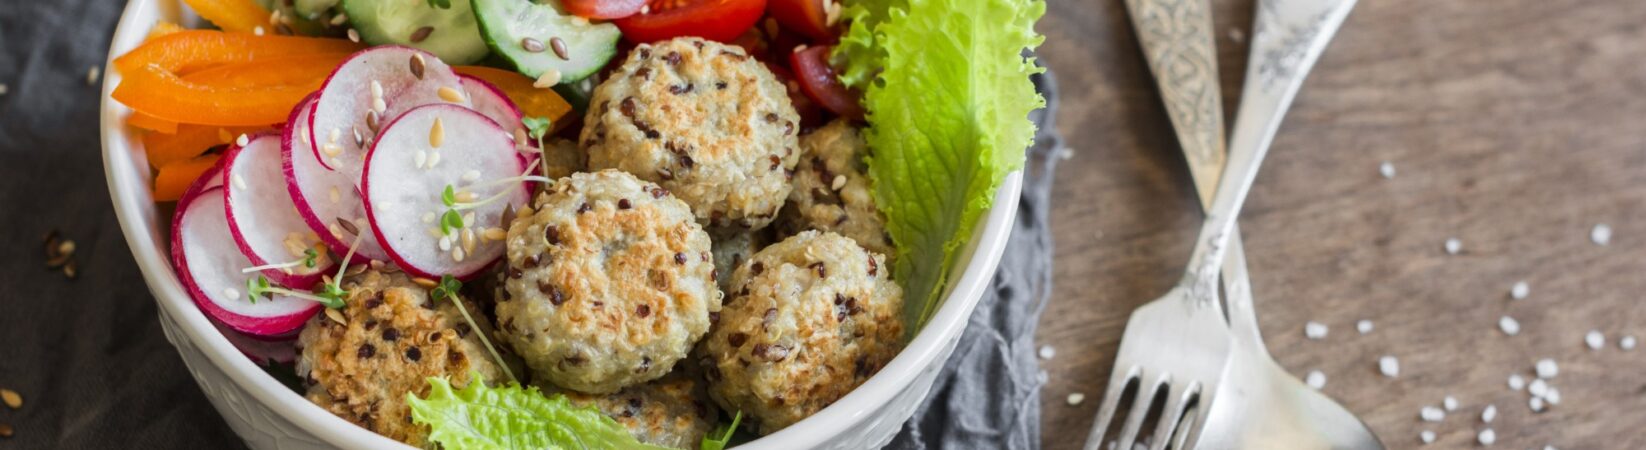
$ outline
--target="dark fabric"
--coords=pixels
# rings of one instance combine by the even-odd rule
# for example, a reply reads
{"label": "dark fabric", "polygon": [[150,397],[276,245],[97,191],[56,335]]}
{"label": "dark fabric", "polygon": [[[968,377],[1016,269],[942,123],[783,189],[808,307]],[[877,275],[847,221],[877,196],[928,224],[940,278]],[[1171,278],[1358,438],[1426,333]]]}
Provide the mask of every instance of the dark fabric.
{"label": "dark fabric", "polygon": [[992,285],[994,291],[982,297],[957,347],[938,376],[929,396],[888,448],[897,449],[1040,449],[1040,387],[1044,382],[1035,359],[1034,332],[1051,290],[1052,245],[1048,219],[1049,194],[1059,154],[1063,150],[1061,137],[1056,130],[1057,90],[1055,78],[1048,72],[1034,78],[1037,86],[1047,100],[1047,107],[1030,114],[1039,129],[1034,146],[1029,149],[1017,220]]}
{"label": "dark fabric", "polygon": [[[231,449],[244,447],[207,401],[158,327],[156,307],[123,239],[109,201],[99,150],[98,106],[100,83],[87,83],[87,70],[102,65],[113,28],[125,3],[117,0],[18,0],[0,8],[0,80],[9,91],[0,97],[0,383],[0,387],[18,391],[25,401],[21,409],[0,408],[0,423],[12,426],[15,435],[0,439],[0,448],[36,449],[187,448]],[[1049,289],[1051,258],[1045,208],[1058,141],[1048,114],[1036,113],[1042,132],[1030,156],[1019,220],[994,285],[997,294],[984,297],[951,361],[940,375],[931,397],[892,446],[898,448],[1039,448],[1038,368],[1033,356],[1032,334]],[[47,269],[42,236],[54,229],[75,242],[76,280]],[[1047,76],[1039,80],[1053,106],[1057,97]]]}

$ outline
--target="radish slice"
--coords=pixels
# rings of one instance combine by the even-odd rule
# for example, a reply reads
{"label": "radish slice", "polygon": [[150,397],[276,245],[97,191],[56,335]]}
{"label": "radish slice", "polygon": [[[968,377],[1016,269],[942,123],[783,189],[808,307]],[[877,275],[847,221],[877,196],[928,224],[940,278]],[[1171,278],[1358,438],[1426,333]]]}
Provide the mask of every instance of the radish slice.
{"label": "radish slice", "polygon": [[[410,274],[434,279],[446,274],[466,280],[488,267],[504,253],[504,241],[484,238],[487,229],[498,227],[505,206],[521,207],[529,199],[525,183],[505,179],[519,177],[526,169],[507,132],[479,113],[465,107],[450,105],[431,105],[412,109],[384,128],[368,156],[362,183],[367,213],[374,233],[395,262]],[[462,217],[462,228],[442,230],[442,218],[450,210]],[[459,208],[448,208],[441,197],[447,185],[453,187]]]}
{"label": "radish slice", "polygon": [[251,360],[260,365],[265,365],[269,362],[288,363],[295,361],[297,354],[295,336],[286,336],[273,339],[269,337],[248,335],[231,329],[216,321],[212,321],[213,325],[222,333],[227,340]]}
{"label": "radish slice", "polygon": [[323,306],[316,302],[282,295],[275,295],[252,302],[244,289],[254,275],[241,273],[241,269],[251,266],[251,262],[235,245],[227,220],[223,187],[205,188],[204,178],[182,196],[172,222],[172,258],[181,279],[197,305],[208,315],[236,331],[258,336],[280,336],[297,329]]}
{"label": "radish slice", "polygon": [[473,105],[473,109],[491,119],[512,136],[518,138],[526,135],[522,133],[517,133],[516,130],[525,130],[522,122],[523,114],[513,102],[498,88],[494,85],[478,78],[468,75],[458,74],[459,78]]}
{"label": "radish slice", "polygon": [[[294,109],[281,136],[281,155],[287,190],[303,220],[337,256],[346,254],[353,238],[335,223],[340,218],[355,223],[357,229],[363,230],[368,226],[361,197],[353,179],[341,172],[328,170],[321,165],[312,148],[307,127],[315,96],[311,95]],[[369,260],[388,261],[388,256],[372,234],[367,234],[361,238],[356,253],[357,257]]]}
{"label": "radish slice", "polygon": [[374,139],[374,128],[368,119],[375,111],[376,125],[382,126],[407,110],[423,105],[449,103],[468,107],[470,103],[455,72],[437,57],[424,51],[402,46],[380,46],[357,52],[342,63],[330,76],[320,90],[310,121],[310,140],[325,167],[348,174],[358,184],[369,142]]}
{"label": "radish slice", "polygon": [[[276,284],[295,289],[308,289],[320,281],[322,275],[336,269],[336,262],[319,236],[304,220],[295,205],[282,170],[280,138],[271,133],[247,137],[244,146],[231,146],[223,160],[224,197],[228,223],[235,241],[254,266],[280,266],[263,268],[260,272]],[[302,264],[309,250],[318,253],[312,267]]]}

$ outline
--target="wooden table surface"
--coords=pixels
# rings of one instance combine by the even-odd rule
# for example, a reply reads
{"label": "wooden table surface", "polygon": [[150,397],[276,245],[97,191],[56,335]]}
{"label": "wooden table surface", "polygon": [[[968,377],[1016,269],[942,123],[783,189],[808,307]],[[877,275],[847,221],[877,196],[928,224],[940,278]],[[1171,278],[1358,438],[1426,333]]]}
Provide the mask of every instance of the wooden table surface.
{"label": "wooden table surface", "polygon": [[[1646,448],[1646,349],[1621,351],[1616,343],[1625,333],[1646,338],[1646,77],[1646,2],[1635,0],[1362,0],[1317,65],[1280,130],[1242,218],[1258,311],[1269,347],[1282,366],[1299,376],[1316,369],[1329,376],[1324,391],[1366,420],[1390,448],[1418,448],[1420,430],[1434,430],[1439,438],[1432,448],[1475,447],[1484,406],[1495,403],[1497,447],[1581,449]],[[1043,438],[1048,449],[1078,448],[1092,419],[1130,310],[1166,292],[1180,276],[1201,217],[1188,174],[1120,0],[1056,0],[1039,27],[1048,38],[1040,53],[1060,78],[1064,98],[1058,122],[1074,154],[1061,165],[1054,190],[1055,290],[1037,337],[1057,353],[1042,363],[1050,378],[1043,391]],[[1213,0],[1226,111],[1238,102],[1253,0]],[[1535,360],[1556,359],[1562,403],[1539,415],[1530,412],[1527,393],[1509,390],[1506,379],[1515,372],[1530,378]],[[1419,410],[1453,394],[1463,406],[1438,423],[1419,421]],[[1400,358],[1400,376],[1387,379],[1376,370],[1381,354]],[[1331,326],[1325,340],[1306,340],[1302,328],[1310,320]],[[1592,328],[1606,333],[1606,348],[1591,352],[1582,338]],[[1591,228],[1604,222],[1614,231],[1608,246],[1591,242]],[[1530,298],[1512,301],[1507,292],[1518,279],[1530,282]],[[1505,314],[1519,320],[1523,331],[1508,337],[1496,324]],[[1460,255],[1447,255],[1442,243],[1453,236],[1463,243]],[[1375,330],[1362,336],[1354,327],[1361,318],[1374,321]],[[1378,175],[1383,160],[1398,169],[1392,180]],[[1073,407],[1065,401],[1071,393],[1084,393],[1087,401]]]}

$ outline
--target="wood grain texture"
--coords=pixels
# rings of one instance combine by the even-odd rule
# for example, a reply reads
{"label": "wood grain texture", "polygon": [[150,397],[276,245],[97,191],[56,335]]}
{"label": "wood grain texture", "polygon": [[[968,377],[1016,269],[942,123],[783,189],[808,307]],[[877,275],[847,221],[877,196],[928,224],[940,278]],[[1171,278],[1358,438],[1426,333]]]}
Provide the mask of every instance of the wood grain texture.
{"label": "wood grain texture", "polygon": [[[1362,0],[1310,77],[1280,131],[1242,217],[1258,313],[1271,351],[1294,375],[1320,369],[1330,378],[1324,391],[1364,418],[1391,448],[1416,448],[1421,429],[1440,435],[1433,448],[1474,447],[1483,407],[1496,404],[1498,448],[1646,448],[1646,349],[1622,352],[1615,343],[1624,334],[1646,337],[1646,69],[1646,2],[1617,0],[1500,0],[1489,2]],[[1201,217],[1190,179],[1121,1],[1053,1],[1039,28],[1049,37],[1041,52],[1066,89],[1059,122],[1075,155],[1064,162],[1054,190],[1053,226],[1057,248],[1054,298],[1043,319],[1038,339],[1058,352],[1042,364],[1051,377],[1044,392],[1044,442],[1049,449],[1078,448],[1093,417],[1130,309],[1166,292],[1180,276]],[[1245,62],[1245,42],[1232,37],[1250,30],[1252,0],[1213,0],[1226,114],[1234,110]],[[1534,361],[1547,357],[1559,361],[1562,403],[1539,415],[1528,410],[1528,394],[1509,390],[1505,379],[1514,372],[1530,377]],[[1420,422],[1418,411],[1455,395],[1464,406],[1439,423]],[[1399,357],[1403,372],[1392,380],[1377,373],[1376,359],[1384,354]],[[1611,225],[1615,235],[1607,247],[1590,243],[1588,230],[1598,222]],[[1308,341],[1300,329],[1310,319],[1332,327],[1326,340]],[[1581,341],[1591,328],[1607,333],[1607,348],[1590,352]],[[1517,279],[1531,283],[1531,298],[1512,302],[1506,292]],[[1507,337],[1495,325],[1504,314],[1518,319],[1524,331]],[[1463,240],[1463,252],[1453,257],[1441,249],[1449,236]],[[1387,181],[1377,173],[1380,161],[1392,161],[1399,174]],[[1373,320],[1376,330],[1362,336],[1353,329],[1357,319]],[[1064,402],[1075,391],[1089,399],[1076,407]]]}

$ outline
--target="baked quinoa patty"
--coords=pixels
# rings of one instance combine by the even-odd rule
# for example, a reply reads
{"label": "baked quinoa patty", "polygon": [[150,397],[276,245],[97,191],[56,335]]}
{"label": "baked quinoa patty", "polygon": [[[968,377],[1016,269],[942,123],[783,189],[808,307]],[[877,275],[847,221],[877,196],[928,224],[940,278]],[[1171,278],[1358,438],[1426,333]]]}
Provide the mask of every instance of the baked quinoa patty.
{"label": "baked quinoa patty", "polygon": [[718,325],[705,342],[701,364],[709,383],[711,396],[728,411],[741,411],[754,420],[761,434],[769,434],[790,425],[835,402],[875,373],[900,350],[902,332],[902,290],[889,279],[883,257],[869,252],[839,234],[807,231],[761,250],[734,272],[733,283],[739,290],[728,298]]}
{"label": "baked quinoa patty", "polygon": [[867,146],[858,129],[843,119],[838,119],[800,138],[802,155],[796,167],[789,202],[783,211],[781,228],[790,234],[810,229],[835,232],[853,240],[866,249],[892,259],[896,252],[885,230],[885,225],[872,194],[864,160],[867,155]]}
{"label": "baked quinoa patty", "polygon": [[711,233],[713,262],[714,261],[717,284],[723,293],[730,292],[732,276],[737,267],[747,260],[756,252],[773,241],[768,230],[720,230]]}
{"label": "baked quinoa patty", "polygon": [[718,422],[719,414],[708,397],[705,386],[695,371],[687,370],[684,364],[660,379],[628,387],[612,394],[588,394],[562,389],[549,384],[537,383],[545,393],[562,393],[577,407],[592,406],[617,422],[643,443],[681,449],[697,448]]}
{"label": "baked quinoa patty", "polygon": [[[448,377],[456,387],[472,383],[471,373],[478,373],[487,384],[506,380],[477,336],[488,329],[473,330],[451,301],[431,301],[425,289],[413,283],[406,275],[369,270],[350,279],[344,287],[349,293],[344,309],[314,316],[301,332],[298,341],[301,353],[295,369],[309,386],[305,398],[334,414],[379,434],[415,446],[424,446],[428,428],[413,424],[404,398],[408,392],[423,398],[429,393],[428,377]],[[489,327],[479,319],[478,326]]]}
{"label": "baked quinoa patty", "polygon": [[763,64],[748,56],[741,48],[695,38],[680,38],[636,47],[621,67],[594,90],[581,138],[591,169],[617,168],[662,185],[686,201],[701,224],[716,228],[736,226],[755,230],[772,222],[790,191],[788,178],[799,156],[797,137],[799,119],[785,88]]}
{"label": "baked quinoa patty", "polygon": [[720,311],[720,294],[714,283],[709,237],[694,220],[687,206],[664,189],[623,172],[608,170],[594,173],[580,173],[558,180],[538,199],[536,211],[522,210],[508,228],[505,296],[498,299],[496,311],[502,334],[538,377],[562,387],[589,393],[607,393],[664,376],[710,328],[710,313]]}

